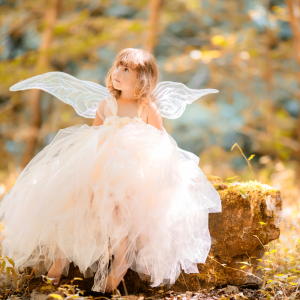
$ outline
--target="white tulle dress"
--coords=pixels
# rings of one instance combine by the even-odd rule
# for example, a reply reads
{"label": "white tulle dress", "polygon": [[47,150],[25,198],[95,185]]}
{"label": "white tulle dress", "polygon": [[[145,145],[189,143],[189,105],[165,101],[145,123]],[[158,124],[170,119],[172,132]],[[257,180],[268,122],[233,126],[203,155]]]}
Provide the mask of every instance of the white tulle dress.
{"label": "white tulle dress", "polygon": [[[0,216],[4,223],[4,238],[2,244],[2,254],[13,259],[17,267],[31,266],[35,269],[37,277],[48,271],[56,259],[65,258],[77,265],[85,277],[95,276],[94,291],[105,292],[109,256],[118,252],[120,241],[127,237],[126,264],[118,269],[116,277],[127,268],[149,276],[152,287],[167,283],[174,284],[182,269],[187,273],[198,273],[197,263],[205,263],[211,244],[211,240],[208,225],[208,213],[221,211],[221,201],[218,193],[198,166],[199,158],[192,153],[179,148],[174,140],[165,130],[161,131],[142,120],[140,106],[137,112],[137,116],[133,118],[118,116],[117,100],[113,96],[105,98],[112,115],[104,120],[103,126],[76,125],[60,130],[52,142],[33,158],[19,176],[15,184],[5,195],[0,206]],[[65,264],[63,275],[68,275],[69,265]]]}

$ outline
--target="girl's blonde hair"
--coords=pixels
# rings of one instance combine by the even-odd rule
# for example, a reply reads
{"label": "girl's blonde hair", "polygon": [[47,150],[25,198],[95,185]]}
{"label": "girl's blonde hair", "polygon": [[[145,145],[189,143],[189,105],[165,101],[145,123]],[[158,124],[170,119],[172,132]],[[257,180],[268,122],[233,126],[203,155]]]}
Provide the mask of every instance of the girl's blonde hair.
{"label": "girl's blonde hair", "polygon": [[130,48],[126,48],[119,52],[116,58],[107,74],[105,81],[106,82],[106,86],[111,94],[118,98],[122,91],[114,89],[112,82],[112,74],[116,66],[116,65],[127,66],[132,69],[137,71],[137,82],[133,92],[133,98],[138,101],[139,105],[147,106],[150,102],[155,100],[151,94],[158,82],[159,72],[158,67],[156,63],[154,55],[150,52],[146,50],[140,49]]}

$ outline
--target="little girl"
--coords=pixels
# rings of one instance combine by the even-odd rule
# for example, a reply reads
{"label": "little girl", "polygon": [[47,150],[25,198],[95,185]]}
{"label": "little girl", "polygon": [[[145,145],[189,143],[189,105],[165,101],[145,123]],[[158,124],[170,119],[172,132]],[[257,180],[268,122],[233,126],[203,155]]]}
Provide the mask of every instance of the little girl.
{"label": "little girl", "polygon": [[[154,57],[149,51],[129,48],[120,52],[108,73],[106,81],[109,96],[99,100],[93,125],[76,125],[60,130],[52,142],[33,158],[21,173],[13,187],[5,195],[0,206],[0,216],[4,221],[4,238],[2,244],[2,254],[13,259],[17,267],[33,266],[37,277],[48,271],[48,277],[54,278],[53,283],[57,285],[62,274],[67,275],[70,261],[78,266],[85,278],[95,275],[94,291],[110,292],[117,287],[129,267],[143,277],[143,273],[150,277],[152,287],[167,283],[174,284],[182,269],[187,273],[198,273],[197,263],[204,263],[210,249],[211,242],[208,227],[208,212],[221,212],[221,203],[219,195],[198,166],[199,158],[193,154],[179,148],[174,140],[163,128],[161,111],[157,106],[158,70]],[[90,109],[81,114],[83,105],[95,96],[96,84],[78,80],[63,73],[56,72],[34,77],[13,86],[11,90],[38,88],[48,91],[69,104],[69,94],[75,95],[74,106],[78,114],[87,115]],[[171,100],[173,104],[164,105],[164,114],[171,114],[174,107],[182,113],[186,105],[179,101],[182,94],[180,90]],[[108,271],[108,254],[115,257],[111,267]],[[165,88],[159,93],[167,94],[169,90]],[[208,94],[217,90],[206,90]],[[188,89],[188,94],[196,91]]]}

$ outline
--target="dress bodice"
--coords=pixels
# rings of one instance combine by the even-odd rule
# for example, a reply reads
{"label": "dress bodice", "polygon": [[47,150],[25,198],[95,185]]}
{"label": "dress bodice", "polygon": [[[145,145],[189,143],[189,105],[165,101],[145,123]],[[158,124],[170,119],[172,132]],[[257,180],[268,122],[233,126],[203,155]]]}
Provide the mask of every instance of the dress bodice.
{"label": "dress bodice", "polygon": [[140,124],[146,124],[144,120],[140,117],[143,107],[144,106],[139,106],[137,110],[137,116],[131,118],[127,116],[121,117],[117,115],[118,109],[117,101],[115,97],[112,97],[105,99],[107,104],[110,109],[113,115],[106,118],[105,119],[103,123],[104,126],[108,126],[112,125],[117,127],[122,128],[131,122],[134,122]]}

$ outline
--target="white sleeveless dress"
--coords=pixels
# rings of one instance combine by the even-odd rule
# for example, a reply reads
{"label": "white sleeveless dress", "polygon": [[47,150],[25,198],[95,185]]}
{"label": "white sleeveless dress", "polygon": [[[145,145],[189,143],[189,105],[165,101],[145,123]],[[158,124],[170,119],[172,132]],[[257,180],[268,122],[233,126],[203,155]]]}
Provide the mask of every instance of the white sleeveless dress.
{"label": "white sleeveless dress", "polygon": [[[85,277],[95,276],[95,283],[92,290],[105,292],[109,256],[118,252],[120,242],[127,236],[126,264],[116,270],[116,277],[128,267],[139,273],[141,277],[145,274],[149,276],[152,287],[167,283],[174,284],[182,269],[187,273],[198,273],[197,263],[205,263],[211,244],[208,226],[208,213],[221,211],[221,203],[219,195],[198,166],[199,158],[192,153],[180,149],[170,135],[144,122],[141,116],[142,107],[138,107],[137,116],[133,118],[117,116],[117,101],[113,96],[105,99],[112,114],[99,126],[77,125],[60,130],[52,142],[33,158],[21,173],[13,187],[5,194],[0,206],[0,215],[3,226],[2,254],[13,259],[17,267],[31,266],[35,269],[37,277],[48,271],[56,259],[67,259],[77,265]],[[63,275],[68,275],[69,265],[65,264]]]}

